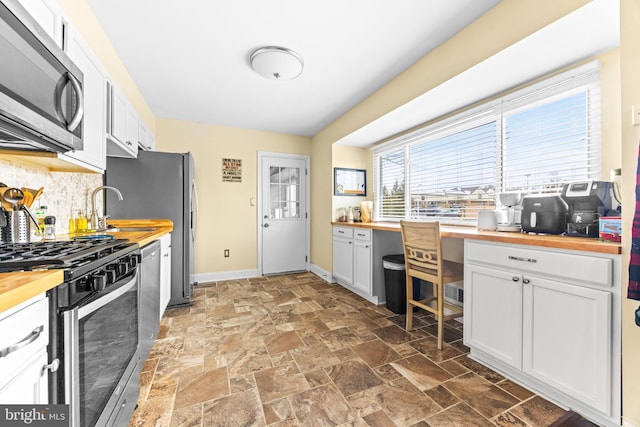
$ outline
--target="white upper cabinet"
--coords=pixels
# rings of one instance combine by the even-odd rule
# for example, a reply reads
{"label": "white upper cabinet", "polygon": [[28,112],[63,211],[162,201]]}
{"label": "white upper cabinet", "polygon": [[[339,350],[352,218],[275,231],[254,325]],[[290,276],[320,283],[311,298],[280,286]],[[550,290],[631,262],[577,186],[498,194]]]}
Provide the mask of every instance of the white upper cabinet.
{"label": "white upper cabinet", "polygon": [[147,128],[142,120],[139,120],[139,149],[147,151],[151,151],[155,150],[155,139],[151,131]]}
{"label": "white upper cabinet", "polygon": [[24,8],[55,42],[59,47],[63,48],[63,24],[62,13],[57,4],[54,0],[19,0],[19,2]]}
{"label": "white upper cabinet", "polygon": [[106,167],[105,111],[106,106],[105,75],[99,62],[87,45],[78,31],[71,24],[66,24],[65,50],[74,63],[80,68],[84,76],[84,105],[83,134],[83,150],[65,153],[65,156],[83,162],[97,172],[102,172]]}
{"label": "white upper cabinet", "polygon": [[133,158],[137,157],[138,143],[138,120],[137,115],[129,103],[127,99],[117,87],[110,82],[107,82],[107,110],[106,119],[107,141],[107,155],[115,157],[129,157]]}
{"label": "white upper cabinet", "polygon": [[130,147],[137,157],[138,148],[140,143],[139,125],[140,120],[135,109],[129,104],[127,110],[127,146]]}

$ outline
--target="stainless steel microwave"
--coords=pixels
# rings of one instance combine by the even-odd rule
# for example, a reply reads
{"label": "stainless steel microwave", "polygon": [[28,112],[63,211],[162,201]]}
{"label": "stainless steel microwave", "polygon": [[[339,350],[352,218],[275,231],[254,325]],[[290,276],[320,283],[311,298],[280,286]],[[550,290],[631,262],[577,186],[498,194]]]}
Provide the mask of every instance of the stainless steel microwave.
{"label": "stainless steel microwave", "polygon": [[16,0],[0,0],[0,56],[2,64],[0,68],[0,150],[17,150],[65,152],[83,149],[83,75],[80,70]]}

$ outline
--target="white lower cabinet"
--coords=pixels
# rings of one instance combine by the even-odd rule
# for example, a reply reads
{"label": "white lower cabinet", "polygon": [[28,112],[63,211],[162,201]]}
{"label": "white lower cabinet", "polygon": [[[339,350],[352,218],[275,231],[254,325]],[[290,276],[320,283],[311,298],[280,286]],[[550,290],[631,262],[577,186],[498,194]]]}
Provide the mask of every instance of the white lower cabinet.
{"label": "white lower cabinet", "polygon": [[48,404],[48,376],[49,372],[47,346],[49,341],[48,314],[48,300],[43,294],[0,314],[0,403],[5,404]]}
{"label": "white lower cabinet", "polygon": [[46,370],[43,371],[43,367],[47,365],[47,353],[45,351],[39,353],[31,359],[26,361],[21,370],[11,379],[7,383],[0,385],[0,401],[3,404],[44,404],[48,403],[48,375]]}
{"label": "white lower cabinet", "polygon": [[471,348],[471,357],[486,364],[539,393],[603,425],[621,425],[620,374],[620,326],[619,322],[620,268],[619,256],[584,252],[541,249],[517,245],[466,240],[465,247],[464,343]]}
{"label": "white lower cabinet", "polygon": [[171,296],[171,233],[167,233],[160,238],[161,251],[160,272],[160,318],[161,318],[170,300]]}
{"label": "white lower cabinet", "polygon": [[522,288],[519,276],[515,273],[474,265],[468,265],[465,272],[464,293],[465,297],[464,326],[465,344],[477,348],[514,367],[521,369],[522,347]]}
{"label": "white lower cabinet", "polygon": [[611,332],[612,328],[611,307],[611,293],[548,280],[533,276],[525,276],[523,299],[523,371],[536,378],[606,414],[610,414],[611,408],[610,392],[611,376]]}
{"label": "white lower cabinet", "polygon": [[348,227],[334,226],[333,231],[333,275],[338,283],[347,288],[370,300],[374,299],[372,285],[372,263],[373,243],[372,232],[368,229],[362,229],[354,227]]}
{"label": "white lower cabinet", "polygon": [[372,272],[372,246],[370,241],[363,241],[355,240],[354,247],[353,285],[357,289],[369,295],[371,294],[371,288],[372,282],[371,278]]}

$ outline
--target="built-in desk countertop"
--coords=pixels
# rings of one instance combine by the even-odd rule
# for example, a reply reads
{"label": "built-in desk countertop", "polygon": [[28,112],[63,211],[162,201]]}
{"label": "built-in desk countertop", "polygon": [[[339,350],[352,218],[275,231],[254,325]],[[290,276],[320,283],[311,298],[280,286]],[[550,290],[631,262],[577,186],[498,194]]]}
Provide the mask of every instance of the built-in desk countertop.
{"label": "built-in desk countertop", "polygon": [[[517,232],[482,231],[473,226],[465,226],[441,225],[441,235],[445,237],[480,240],[527,245],[563,249],[585,251],[610,254],[621,254],[621,247],[620,243],[603,242],[598,239],[552,235],[542,235]],[[400,232],[400,224],[388,222],[352,223],[344,222],[333,222],[332,224],[336,226],[345,226],[371,229],[385,231]]]}

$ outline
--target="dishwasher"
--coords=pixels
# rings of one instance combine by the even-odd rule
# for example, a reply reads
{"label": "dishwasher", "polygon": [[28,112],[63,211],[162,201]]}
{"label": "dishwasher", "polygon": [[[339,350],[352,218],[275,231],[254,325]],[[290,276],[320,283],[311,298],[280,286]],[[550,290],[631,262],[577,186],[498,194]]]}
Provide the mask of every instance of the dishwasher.
{"label": "dishwasher", "polygon": [[140,291],[139,305],[140,321],[140,338],[141,360],[144,363],[159,331],[160,295],[160,241],[155,241],[141,248]]}

